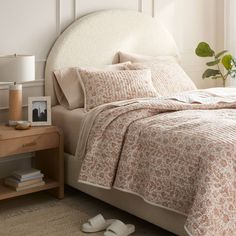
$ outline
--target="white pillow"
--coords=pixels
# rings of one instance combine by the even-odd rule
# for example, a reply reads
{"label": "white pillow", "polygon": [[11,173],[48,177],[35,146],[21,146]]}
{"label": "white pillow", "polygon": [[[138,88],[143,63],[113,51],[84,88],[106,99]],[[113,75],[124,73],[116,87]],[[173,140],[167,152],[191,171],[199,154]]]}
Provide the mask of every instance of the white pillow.
{"label": "white pillow", "polygon": [[139,62],[152,61],[157,59],[160,60],[170,60],[177,61],[177,58],[173,56],[152,56],[137,54],[133,53],[121,52],[121,51],[118,53],[119,57],[119,62],[122,63],[130,61],[130,62],[134,63]]}

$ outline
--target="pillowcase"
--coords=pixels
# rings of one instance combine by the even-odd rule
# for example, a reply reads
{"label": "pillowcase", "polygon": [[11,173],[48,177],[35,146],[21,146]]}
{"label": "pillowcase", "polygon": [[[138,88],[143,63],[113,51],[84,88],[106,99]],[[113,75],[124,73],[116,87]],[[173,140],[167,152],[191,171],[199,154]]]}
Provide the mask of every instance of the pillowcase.
{"label": "pillowcase", "polygon": [[[84,96],[82,88],[80,84],[78,71],[78,67],[71,67],[69,68],[62,69],[60,70],[54,71],[55,78],[54,83],[54,87],[57,99],[59,103],[60,104],[70,110],[77,108],[81,108],[84,107]],[[124,66],[125,66],[132,63],[130,62],[124,62],[126,63],[121,63],[117,64],[107,65],[100,68],[88,68],[86,69],[92,71],[103,70],[120,70],[125,69]]]}
{"label": "pillowcase", "polygon": [[119,62],[122,63],[129,61],[133,63],[141,62],[152,61],[157,59],[160,60],[172,60],[177,62],[177,58],[173,56],[150,56],[138,54],[132,53],[122,52],[120,52],[118,53],[119,57]]}
{"label": "pillowcase", "polygon": [[143,68],[148,69],[147,68],[151,70],[152,78],[153,85],[158,93],[163,96],[167,96],[176,93],[191,90],[195,90],[197,89],[195,85],[189,77],[177,62],[172,60],[153,60],[155,61],[151,61],[136,63],[129,65],[125,65],[128,70],[134,69],[136,70],[145,69]]}
{"label": "pillowcase", "polygon": [[76,67],[70,67],[72,68],[67,68],[55,71],[54,72],[55,78],[54,83],[54,87],[57,99],[59,103],[60,104],[70,110],[81,107],[84,107],[84,97],[82,88],[80,84],[77,71],[79,69]]}
{"label": "pillowcase", "polygon": [[151,74],[150,70],[135,70],[113,71],[100,71],[94,72],[86,70],[79,70],[81,83],[84,92],[85,98],[85,109],[86,111],[100,105],[117,101],[132,99],[136,98],[153,97],[159,96],[158,94],[153,86],[151,78]]}

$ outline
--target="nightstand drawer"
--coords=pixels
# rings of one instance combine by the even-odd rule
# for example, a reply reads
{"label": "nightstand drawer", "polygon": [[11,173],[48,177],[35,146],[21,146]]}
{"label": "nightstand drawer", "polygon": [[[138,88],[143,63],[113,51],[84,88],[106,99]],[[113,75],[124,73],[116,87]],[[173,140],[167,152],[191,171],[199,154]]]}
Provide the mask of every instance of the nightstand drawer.
{"label": "nightstand drawer", "polygon": [[1,141],[0,142],[0,157],[10,155],[29,152],[33,152],[35,151],[48,149],[55,148],[59,146],[60,138],[58,134],[59,133],[53,132],[55,133],[50,133],[38,135],[28,136],[22,138],[18,138]]}

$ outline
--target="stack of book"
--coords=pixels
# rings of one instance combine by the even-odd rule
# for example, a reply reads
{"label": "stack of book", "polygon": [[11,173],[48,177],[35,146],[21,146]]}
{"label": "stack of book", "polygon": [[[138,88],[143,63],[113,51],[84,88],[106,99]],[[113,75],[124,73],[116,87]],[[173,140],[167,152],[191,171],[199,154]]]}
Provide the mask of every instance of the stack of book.
{"label": "stack of book", "polygon": [[4,181],[5,185],[6,185],[12,188],[17,191],[20,191],[35,187],[38,187],[44,185],[45,183],[43,180],[44,175],[42,174],[40,170],[34,169],[32,168],[30,169],[18,171],[13,172],[11,176],[7,177]]}

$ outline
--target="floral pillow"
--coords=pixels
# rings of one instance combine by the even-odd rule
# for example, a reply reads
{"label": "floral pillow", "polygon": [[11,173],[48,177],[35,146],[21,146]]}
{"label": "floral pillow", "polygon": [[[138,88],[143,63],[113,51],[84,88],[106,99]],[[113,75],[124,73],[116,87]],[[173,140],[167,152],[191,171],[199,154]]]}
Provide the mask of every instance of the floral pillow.
{"label": "floral pillow", "polygon": [[158,96],[158,94],[153,86],[151,76],[150,70],[134,70],[112,71],[91,71],[80,69],[79,71],[81,83],[84,92],[85,100],[85,110],[88,111],[88,110],[103,104],[117,101],[126,100],[137,98],[152,97]]}
{"label": "floral pillow", "polygon": [[180,65],[175,61],[171,59],[172,60],[156,60],[148,61],[137,63],[130,64],[125,66],[127,70],[131,70],[150,69],[151,71],[153,84],[156,90],[160,95],[165,96],[171,95],[175,93],[191,90],[195,90],[197,89],[194,83],[184,71]]}
{"label": "floral pillow", "polygon": [[[55,78],[54,81],[54,87],[57,99],[60,105],[64,106],[65,107],[70,110],[78,108],[84,107],[84,96],[82,88],[79,81],[79,76],[77,70],[78,72],[79,67],[67,67],[69,68],[65,68],[58,70],[54,71]],[[123,62],[125,63],[120,63],[116,64],[101,66],[100,68],[90,67],[85,68],[85,69],[90,71],[117,70],[125,70],[124,66],[131,64],[131,62]]]}

